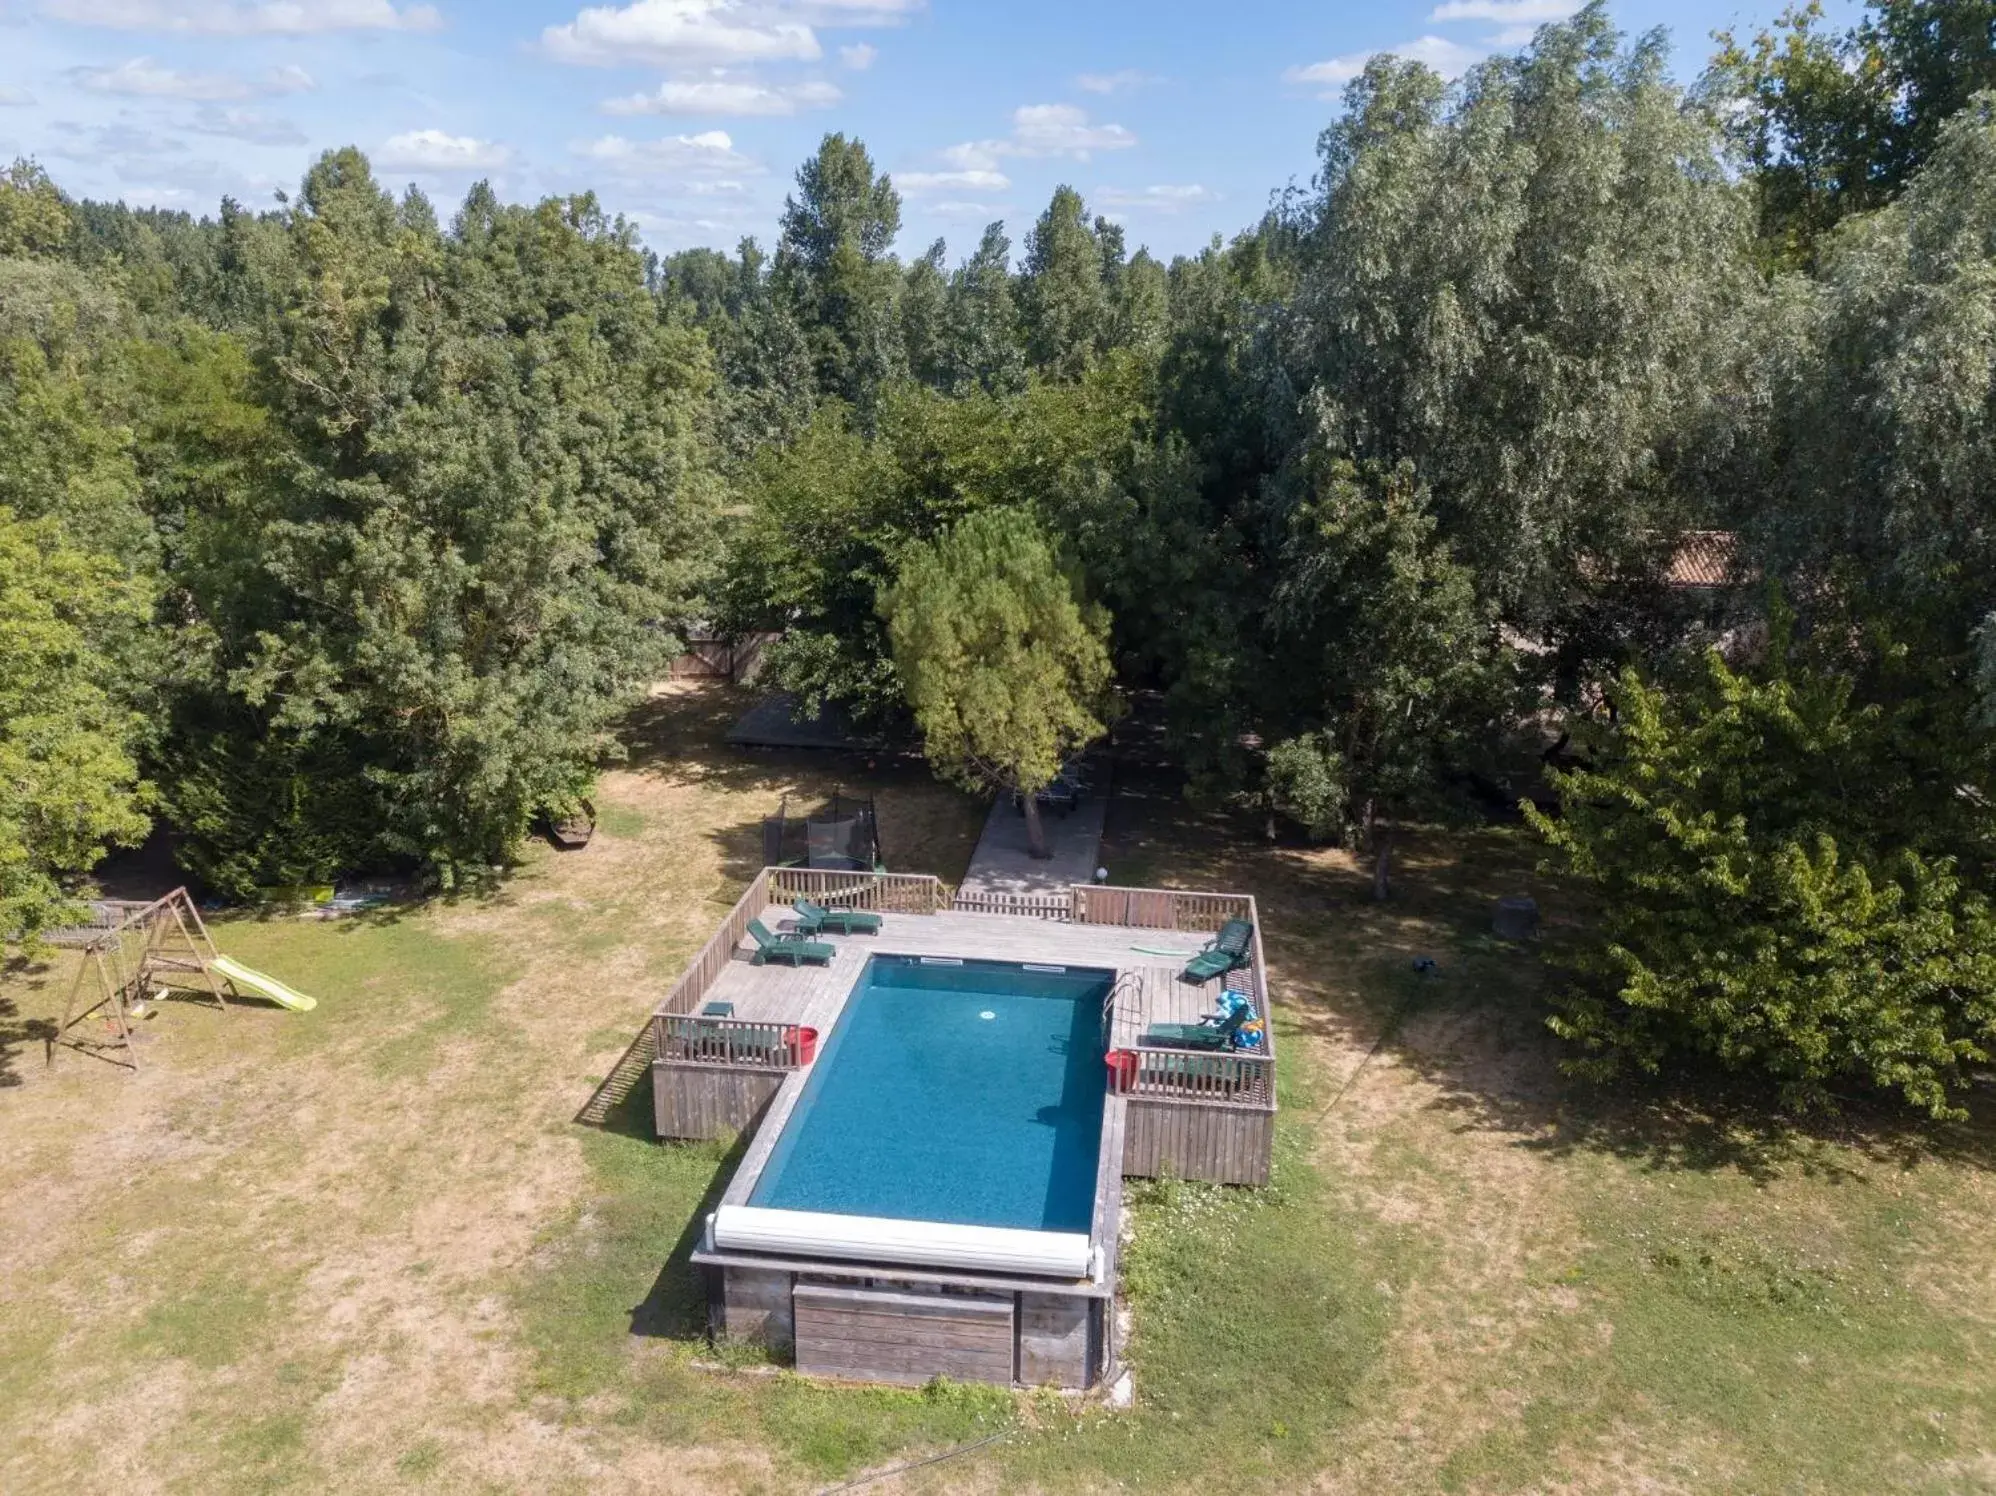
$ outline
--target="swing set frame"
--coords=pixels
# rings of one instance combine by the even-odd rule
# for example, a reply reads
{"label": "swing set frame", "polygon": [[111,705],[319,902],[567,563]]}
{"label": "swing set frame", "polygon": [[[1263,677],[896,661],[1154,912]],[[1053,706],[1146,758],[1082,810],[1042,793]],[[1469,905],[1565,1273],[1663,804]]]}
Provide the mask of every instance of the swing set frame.
{"label": "swing set frame", "polygon": [[[59,1024],[47,1041],[46,1066],[52,1067],[58,1045],[137,1071],[140,1067],[132,1024],[134,1006],[172,987],[204,992],[226,1013],[230,984],[213,970],[219,953],[186,887],[180,887],[151,902],[101,901],[90,905],[90,922],[45,932],[45,943],[80,951],[81,959]],[[116,1037],[96,1041],[73,1032],[103,1009]],[[194,977],[194,981],[164,981],[168,973]]]}

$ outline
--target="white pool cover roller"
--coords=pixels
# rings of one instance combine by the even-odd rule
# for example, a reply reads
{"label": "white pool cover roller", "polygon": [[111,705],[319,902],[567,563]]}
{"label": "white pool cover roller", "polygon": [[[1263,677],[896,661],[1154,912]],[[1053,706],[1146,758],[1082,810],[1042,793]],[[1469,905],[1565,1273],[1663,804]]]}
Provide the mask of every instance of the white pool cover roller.
{"label": "white pool cover roller", "polygon": [[1075,1279],[1089,1276],[1090,1242],[1086,1234],[975,1226],[722,1204],[712,1218],[712,1240],[718,1249]]}

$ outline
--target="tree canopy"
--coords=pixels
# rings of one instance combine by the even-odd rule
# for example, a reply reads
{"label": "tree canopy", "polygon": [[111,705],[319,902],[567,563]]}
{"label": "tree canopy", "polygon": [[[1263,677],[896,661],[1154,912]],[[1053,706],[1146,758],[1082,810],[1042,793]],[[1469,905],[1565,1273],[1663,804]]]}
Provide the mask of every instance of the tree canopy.
{"label": "tree canopy", "polygon": [[908,548],[892,586],[882,592],[878,608],[887,620],[895,663],[930,761],[940,772],[973,788],[1003,788],[1022,795],[1033,855],[1046,856],[1036,794],[1053,781],[1067,759],[1106,731],[1111,673],[1105,615],[1079,598],[1048,540],[1028,513],[1016,508],[988,508],[971,515],[937,539]]}
{"label": "tree canopy", "polygon": [[919,726],[939,770],[969,784],[1040,785],[1125,696],[1149,698],[1190,797],[1363,855],[1387,897],[1397,828],[1545,802],[1533,815],[1552,862],[1612,907],[1560,953],[1573,977],[1554,1018],[1588,1073],[1719,1063],[1802,1105],[1865,1089],[1944,1112],[1985,1045],[1996,680],[1991,373],[1996,357],[1996,57],[1986,4],[1876,0],[1848,27],[1792,7],[1747,41],[1728,34],[1692,89],[1669,77],[1665,36],[1624,37],[1598,2],[1449,81],[1415,60],[1372,58],[1326,117],[1313,181],[1281,191],[1242,232],[1162,264],[1072,186],[966,242],[903,243],[901,197],[863,140],[833,132],[800,167],[773,240],[654,256],[589,194],[509,205],[481,183],[455,208],[385,191],[358,150],[328,151],[278,207],[201,215],[74,200],[32,162],[0,175],[0,606],[15,629],[0,860],[5,920],[26,932],[84,886],[94,857],[160,818],[214,889],[235,893],[388,866],[448,884],[507,861],[536,815],[567,808],[619,751],[618,724],[692,623],[775,634],[769,682],[877,725]]}

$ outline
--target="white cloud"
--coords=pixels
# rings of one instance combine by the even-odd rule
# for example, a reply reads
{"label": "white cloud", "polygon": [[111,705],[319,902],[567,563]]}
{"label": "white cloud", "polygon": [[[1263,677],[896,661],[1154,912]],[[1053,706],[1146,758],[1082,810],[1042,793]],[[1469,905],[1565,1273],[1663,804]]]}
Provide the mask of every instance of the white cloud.
{"label": "white cloud", "polygon": [[870,68],[878,56],[877,49],[870,44],[861,43],[839,47],[839,54],[841,61],[846,68],[853,71],[864,71]]}
{"label": "white cloud", "polygon": [[199,110],[189,128],[199,133],[234,139],[263,146],[292,146],[306,144],[307,136],[289,121],[249,109],[223,108],[210,105]]}
{"label": "white cloud", "polygon": [[443,25],[440,14],[432,4],[397,5],[388,0],[190,0],[187,4],[165,0],[42,0],[41,13],[52,20],[116,30],[215,35],[307,35],[349,30],[430,31]]}
{"label": "white cloud", "polygon": [[891,176],[897,190],[913,195],[939,190],[1003,191],[1011,187],[1010,178],[994,168],[972,168],[951,171],[896,173]]}
{"label": "white cloud", "polygon": [[1022,106],[1015,111],[1012,144],[1018,154],[1040,156],[1066,155],[1086,160],[1093,151],[1126,149],[1137,145],[1137,137],[1118,124],[1096,125],[1090,123],[1085,112],[1076,106],[1061,104]]}
{"label": "white cloud", "polygon": [[1430,21],[1483,20],[1503,25],[1536,24],[1563,20],[1581,9],[1577,0],[1445,0],[1430,13]]}
{"label": "white cloud", "polygon": [[775,117],[792,115],[803,109],[831,107],[843,98],[841,91],[829,82],[814,81],[791,85],[770,85],[748,79],[717,78],[691,81],[671,80],[664,83],[655,92],[610,99],[602,106],[607,113],[622,116],[692,114]]}
{"label": "white cloud", "polygon": [[817,59],[823,54],[812,27],[799,20],[753,11],[733,0],[640,0],[621,8],[605,6],[586,8],[565,25],[549,26],[542,33],[542,48],[556,60],[583,65],[620,66],[647,64],[668,66]]}
{"label": "white cloud", "polygon": [[735,150],[730,135],[716,129],[694,135],[673,136],[655,140],[637,141],[613,134],[573,146],[575,153],[617,174],[629,176],[732,180],[763,170],[759,162]]}
{"label": "white cloud", "polygon": [[[656,65],[675,69],[708,65],[820,60],[824,52],[814,27],[849,28],[890,26],[923,7],[926,0],[632,0],[629,4],[588,6],[565,24],[548,26],[542,31],[541,46],[550,57],[573,64],[607,66]],[[839,49],[847,66],[860,71],[874,61],[874,48],[858,45]]]}
{"label": "white cloud", "polygon": [[186,73],[155,63],[152,59],[140,56],[111,67],[69,69],[68,75],[81,89],[116,96],[211,101],[243,99],[255,96],[311,91],[316,85],[308,73],[293,64],[276,68],[255,79],[222,73]]}
{"label": "white cloud", "polygon": [[927,211],[941,217],[972,219],[987,223],[1004,215],[1006,209],[1004,205],[995,205],[972,201],[946,200],[929,205]]}
{"label": "white cloud", "polygon": [[1077,76],[1075,82],[1078,87],[1087,92],[1103,95],[1111,95],[1121,92],[1134,90],[1159,81],[1155,76],[1135,69],[1123,69],[1104,73],[1085,73]]}
{"label": "white cloud", "polygon": [[895,175],[896,184],[917,192],[951,187],[977,191],[1000,190],[1011,185],[999,167],[1004,158],[1065,157],[1086,161],[1096,152],[1127,149],[1139,144],[1136,135],[1119,124],[1092,124],[1084,110],[1070,104],[1024,105],[1014,111],[1012,133],[1007,138],[966,142],[945,148],[938,153],[950,170],[942,172],[918,172]]}
{"label": "white cloud", "polygon": [[451,172],[487,170],[503,166],[512,154],[506,146],[468,136],[457,136],[432,128],[407,132],[390,137],[375,155],[375,163],[389,170],[421,172]]}
{"label": "white cloud", "polygon": [[1486,55],[1481,49],[1427,34],[1413,41],[1371,53],[1352,53],[1305,66],[1291,67],[1284,72],[1283,79],[1288,83],[1338,88],[1358,77],[1374,56],[1390,53],[1407,60],[1422,62],[1447,78],[1455,78]]}
{"label": "white cloud", "polygon": [[24,89],[6,85],[0,85],[0,107],[29,107],[38,102],[33,94]]}
{"label": "white cloud", "polygon": [[1138,189],[1098,188],[1094,195],[1095,204],[1113,210],[1147,210],[1166,213],[1175,213],[1187,207],[1212,201],[1217,197],[1210,189],[1198,184],[1154,185]]}

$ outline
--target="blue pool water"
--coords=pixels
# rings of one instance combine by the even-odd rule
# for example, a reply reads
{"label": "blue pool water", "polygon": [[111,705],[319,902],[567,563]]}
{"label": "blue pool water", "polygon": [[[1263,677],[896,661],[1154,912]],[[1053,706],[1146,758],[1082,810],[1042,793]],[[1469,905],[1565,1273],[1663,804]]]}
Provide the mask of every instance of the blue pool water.
{"label": "blue pool water", "polygon": [[749,1200],[752,1206],[1026,1229],[1086,1233],[1092,1218],[1106,1082],[1101,1010],[1113,973],[1089,969],[1041,970],[1003,963],[925,964],[914,957],[877,956],[868,961]]}

